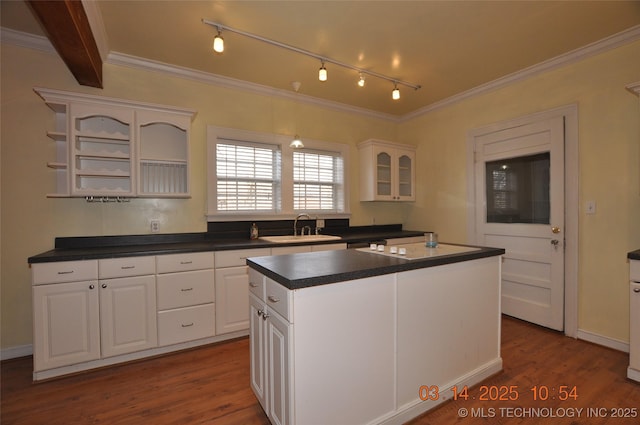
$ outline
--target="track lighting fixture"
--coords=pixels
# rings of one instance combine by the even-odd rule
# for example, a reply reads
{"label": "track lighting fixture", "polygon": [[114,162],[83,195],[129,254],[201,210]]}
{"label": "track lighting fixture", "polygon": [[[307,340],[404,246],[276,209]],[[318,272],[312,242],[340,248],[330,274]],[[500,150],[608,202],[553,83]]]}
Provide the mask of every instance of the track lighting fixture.
{"label": "track lighting fixture", "polygon": [[400,99],[400,92],[398,86],[397,88],[397,84],[396,83],[392,92],[392,98],[393,100],[397,100]]}
{"label": "track lighting fixture", "polygon": [[[296,120],[297,112],[297,93],[298,93],[301,86],[301,82],[295,81],[291,83],[294,90],[296,93],[296,106],[294,110],[294,124],[297,130],[297,118]],[[304,145],[296,130],[296,132],[295,136],[289,146],[292,148],[297,149],[304,148]]]}
{"label": "track lighting fixture", "polygon": [[357,83],[359,87],[364,87],[365,85],[365,80],[364,75],[360,71],[359,78],[358,83]]}
{"label": "track lighting fixture", "polygon": [[290,45],[241,30],[237,29],[218,23],[203,19],[203,23],[216,28],[218,33],[214,39],[214,51],[221,54],[224,50],[224,42],[221,35],[221,30],[225,30],[278,47],[313,58],[320,60],[321,64],[318,75],[319,81],[327,81],[328,76],[325,62],[349,69],[359,72],[359,78],[358,85],[362,88],[365,84],[364,74],[394,83],[394,88],[392,93],[392,97],[395,101],[400,98],[400,93],[397,85],[409,87],[415,90],[421,89],[420,85],[400,80],[369,70],[364,69],[339,61]]}
{"label": "track lighting fixture", "polygon": [[217,53],[222,53],[224,50],[224,40],[221,35],[220,29],[218,27],[218,32],[216,36],[214,37],[213,46],[213,50]]}
{"label": "track lighting fixture", "polygon": [[321,61],[321,68],[320,66],[318,77],[319,81],[323,81],[321,82],[327,81],[327,71],[323,61]]}

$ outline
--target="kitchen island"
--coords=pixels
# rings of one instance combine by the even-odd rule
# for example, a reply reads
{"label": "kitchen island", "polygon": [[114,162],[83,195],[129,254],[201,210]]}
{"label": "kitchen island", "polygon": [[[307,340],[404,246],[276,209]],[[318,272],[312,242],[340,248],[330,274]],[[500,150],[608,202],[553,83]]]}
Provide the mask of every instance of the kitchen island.
{"label": "kitchen island", "polygon": [[[388,251],[348,250],[249,258],[250,280],[251,387],[273,424],[399,424],[419,415],[453,396],[452,387],[460,391],[485,379],[503,369],[500,354],[500,274],[502,249],[444,244],[435,249],[424,248],[424,255],[402,256]],[[419,252],[419,248],[412,243],[407,252]]]}

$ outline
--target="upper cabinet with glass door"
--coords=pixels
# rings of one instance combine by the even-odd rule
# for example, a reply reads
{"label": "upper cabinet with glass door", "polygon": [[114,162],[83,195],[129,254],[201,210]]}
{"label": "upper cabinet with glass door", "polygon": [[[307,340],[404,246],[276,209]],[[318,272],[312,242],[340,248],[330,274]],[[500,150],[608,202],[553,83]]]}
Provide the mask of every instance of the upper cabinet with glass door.
{"label": "upper cabinet with glass door", "polygon": [[415,147],[378,140],[370,139],[358,144],[360,163],[360,201],[415,201]]}
{"label": "upper cabinet with glass door", "polygon": [[56,191],[46,196],[53,197],[165,197],[180,198],[189,196],[189,141],[190,125],[195,111],[170,107],[47,89],[34,88],[56,114],[56,129],[47,133],[56,144],[56,159],[46,165],[56,171]]}

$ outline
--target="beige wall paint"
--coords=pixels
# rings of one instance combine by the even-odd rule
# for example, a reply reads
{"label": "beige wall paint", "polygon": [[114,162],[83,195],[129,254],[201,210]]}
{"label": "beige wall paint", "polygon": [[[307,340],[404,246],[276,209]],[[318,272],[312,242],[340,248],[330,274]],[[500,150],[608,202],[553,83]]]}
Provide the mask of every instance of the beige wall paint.
{"label": "beige wall paint", "polygon": [[[624,89],[626,85],[640,80],[640,42],[635,42],[600,55],[452,105],[426,114],[401,125],[399,131],[399,141],[418,144],[417,167],[418,190],[417,200],[405,223],[406,227],[425,226],[439,232],[441,241],[468,242],[466,223],[467,208],[466,165],[467,136],[470,130],[494,123],[574,103],[578,105],[579,135],[579,277],[579,329],[626,342],[629,336],[627,252],[640,248],[640,100]],[[584,215],[584,205],[587,200],[596,200],[597,215]]]}
{"label": "beige wall paint", "polygon": [[[206,125],[212,125],[293,135],[295,129],[304,137],[321,140],[349,144],[351,164],[349,171],[352,191],[350,201],[353,213],[352,223],[395,223],[403,221],[406,207],[394,208],[383,205],[361,205],[358,200],[357,155],[356,143],[369,138],[395,139],[397,128],[393,122],[320,108],[273,97],[208,85],[197,82],[124,67],[104,65],[104,90],[78,86],[58,56],[3,43],[1,71],[2,109],[2,154],[1,293],[1,349],[31,344],[32,337],[30,270],[27,263],[28,257],[53,248],[54,238],[61,236],[132,234],[149,234],[149,218],[160,218],[162,233],[206,231]],[[54,129],[53,114],[33,90],[35,86],[190,108],[198,111],[192,124],[191,143],[192,167],[192,198],[184,200],[136,199],[126,204],[90,204],[81,199],[47,199],[44,194],[54,192],[54,174],[45,164],[55,157],[54,145],[46,136],[46,131]]]}
{"label": "beige wall paint", "polygon": [[[466,137],[469,130],[483,125],[575,102],[580,106],[580,200],[595,199],[598,203],[598,215],[580,218],[580,328],[624,341],[628,340],[628,300],[625,252],[640,247],[640,178],[638,174],[640,129],[639,100],[622,89],[627,84],[640,79],[640,42],[616,50],[506,88],[444,108],[398,125],[382,120],[324,109],[280,99],[112,65],[104,66],[105,90],[79,86],[56,55],[4,44],[1,53],[1,228],[1,349],[31,344],[31,296],[28,257],[52,248],[56,236],[131,234],[149,233],[149,218],[160,218],[163,233],[201,231],[207,229],[204,215],[206,202],[205,159],[206,125],[212,125],[292,135],[296,129],[303,137],[350,144],[351,224],[358,225],[404,222],[407,229],[437,230],[444,241],[466,241]],[[54,157],[54,147],[44,133],[54,127],[52,113],[31,89],[36,86],[191,108],[199,111],[192,125],[192,198],[187,200],[133,200],[128,204],[88,204],[79,199],[51,199],[44,196],[55,189],[52,171],[44,165]],[[418,145],[418,170],[417,202],[406,204],[358,202],[357,142],[369,138],[380,138]],[[606,251],[595,244],[605,241]]]}

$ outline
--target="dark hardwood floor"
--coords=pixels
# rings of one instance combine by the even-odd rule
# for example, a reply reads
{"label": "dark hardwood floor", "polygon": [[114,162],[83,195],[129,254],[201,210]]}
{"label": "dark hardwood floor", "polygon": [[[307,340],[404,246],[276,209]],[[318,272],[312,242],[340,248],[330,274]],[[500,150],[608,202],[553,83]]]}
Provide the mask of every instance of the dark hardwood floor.
{"label": "dark hardwood floor", "polygon": [[[249,387],[249,343],[247,337],[227,342],[147,360],[111,367],[33,384],[31,379],[32,359],[28,357],[2,362],[0,422],[4,425],[23,424],[269,424],[267,419]],[[640,424],[640,385],[626,379],[627,354],[563,336],[559,333],[506,317],[502,321],[502,354],[505,370],[480,384],[487,387],[486,391],[479,386],[468,389],[468,399],[448,402],[412,421],[411,425],[462,424],[466,425],[489,424],[564,424],[615,425]],[[491,399],[498,395],[502,386],[517,386],[517,401],[479,400],[483,392]],[[576,387],[577,399],[559,400],[559,386]],[[533,386],[546,387],[550,392],[548,399],[535,401],[531,390]],[[616,414],[632,416],[636,417],[612,417]]]}

